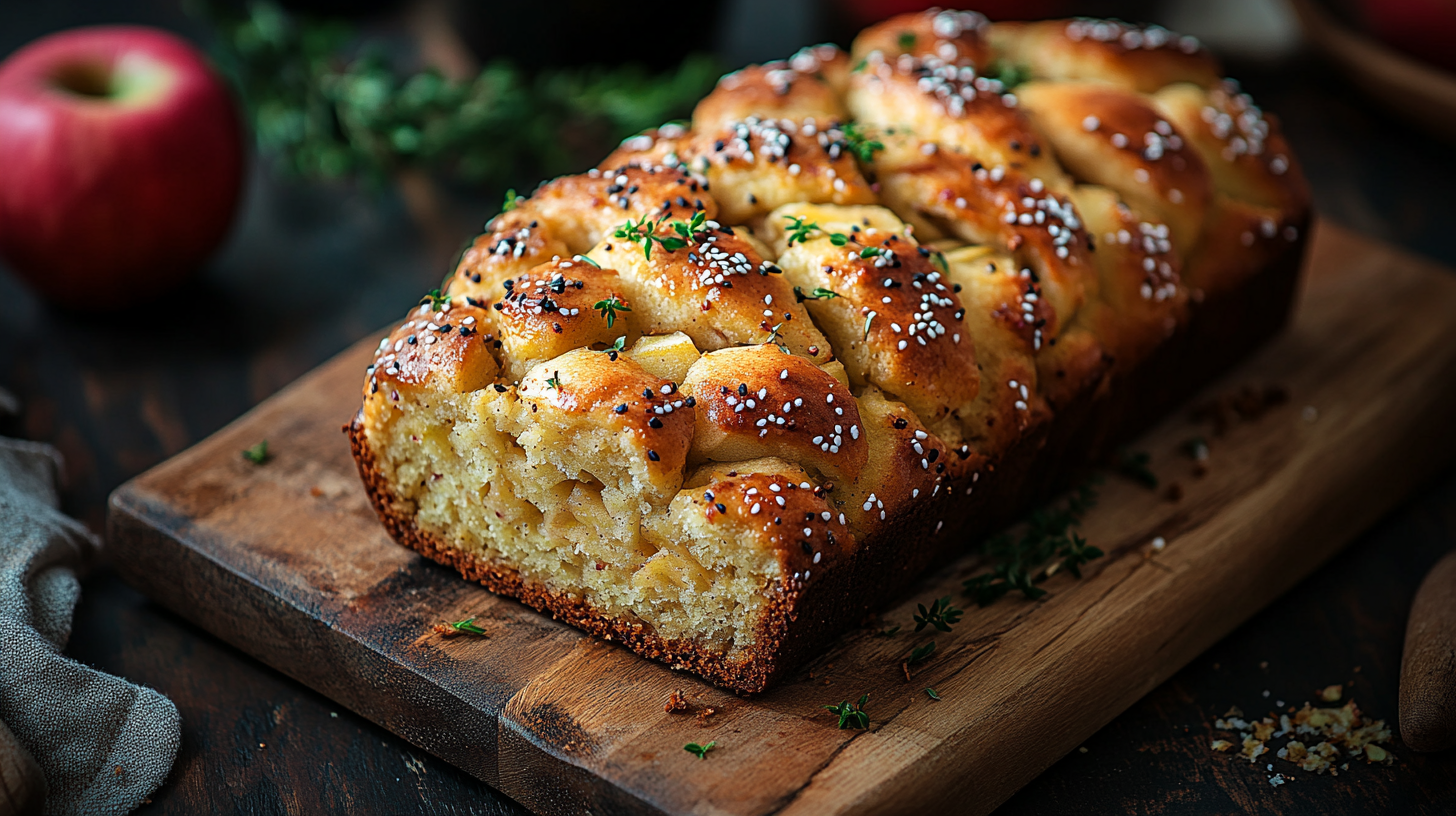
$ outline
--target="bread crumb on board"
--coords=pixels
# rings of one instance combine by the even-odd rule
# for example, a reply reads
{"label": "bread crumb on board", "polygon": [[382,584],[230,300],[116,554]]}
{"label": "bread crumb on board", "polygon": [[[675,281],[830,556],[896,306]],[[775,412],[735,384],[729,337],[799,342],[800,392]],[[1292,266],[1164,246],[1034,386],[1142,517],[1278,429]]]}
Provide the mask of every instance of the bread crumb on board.
{"label": "bread crumb on board", "polygon": [[[1338,776],[1341,771],[1349,771],[1349,761],[1363,758],[1367,764],[1391,764],[1397,758],[1381,743],[1388,743],[1394,735],[1385,720],[1370,720],[1362,713],[1353,699],[1339,707],[1317,708],[1307,702],[1298,711],[1292,706],[1256,720],[1246,719],[1243,711],[1235,706],[1213,722],[1214,730],[1238,735],[1236,739],[1216,738],[1210,741],[1210,750],[1226,754],[1237,748],[1237,755],[1256,765],[1264,765],[1271,785],[1276,787],[1293,780],[1293,776],[1275,772],[1275,761],[1289,763],[1308,773]],[[1340,683],[1316,690],[1316,695],[1326,703],[1341,699],[1344,689]]]}

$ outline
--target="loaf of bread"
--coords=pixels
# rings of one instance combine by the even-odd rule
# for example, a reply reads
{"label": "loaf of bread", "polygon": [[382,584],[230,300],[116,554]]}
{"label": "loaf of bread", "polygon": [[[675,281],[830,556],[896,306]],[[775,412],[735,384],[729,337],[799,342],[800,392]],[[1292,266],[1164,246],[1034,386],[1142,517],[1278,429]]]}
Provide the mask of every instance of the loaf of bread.
{"label": "loaf of bread", "polygon": [[741,693],[760,692],[801,659],[890,599],[930,564],[961,550],[1066,482],[1115,442],[1157,418],[1279,329],[1289,311],[1309,217],[1308,189],[1276,121],[1255,106],[1197,41],[1159,28],[1092,20],[992,24],[973,12],[936,11],[893,18],[860,33],[850,54],[828,45],[726,75],[685,124],[668,124],[628,140],[596,169],[548,182],[498,215],[464,254],[443,295],[425,300],[379,344],[349,436],[369,495],[394,539],[474,580],[578,627]]}

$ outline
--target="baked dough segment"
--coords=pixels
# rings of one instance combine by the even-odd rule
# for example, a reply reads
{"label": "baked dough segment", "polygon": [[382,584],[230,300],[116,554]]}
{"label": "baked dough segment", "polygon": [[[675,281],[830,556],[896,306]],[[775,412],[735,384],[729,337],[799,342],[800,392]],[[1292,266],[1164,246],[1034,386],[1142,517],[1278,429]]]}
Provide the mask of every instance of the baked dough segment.
{"label": "baked dough segment", "polygon": [[488,222],[485,230],[464,253],[447,289],[451,294],[472,296],[480,300],[497,300],[502,282],[548,261],[584,253],[629,219],[688,219],[701,210],[709,219],[717,214],[717,204],[696,179],[674,168],[626,166],[608,170],[594,169],[582,174],[564,176],[543,185],[535,194]]}
{"label": "baked dough segment", "polygon": [[988,19],[978,12],[932,9],[924,12],[897,15],[864,30],[853,40],[852,55],[853,60],[865,60],[876,51],[888,62],[902,55],[922,59],[930,57],[955,66],[971,66],[980,71],[990,67],[996,57],[984,35],[989,25]]}
{"label": "baked dough segment", "polygon": [[1067,197],[1053,191],[1043,180],[1000,166],[991,166],[951,151],[926,148],[934,145],[912,137],[887,138],[885,149],[876,162],[886,204],[916,222],[916,231],[929,238],[952,237],[966,243],[985,245],[1017,256],[1022,267],[1031,268],[1033,281],[1040,290],[1036,299],[1046,298],[1051,309],[1041,315],[1033,337],[1036,351],[1062,333],[1062,327],[1087,300],[1090,287],[1095,293],[1095,273],[1089,260],[1090,249],[1082,222]]}
{"label": "baked dough segment", "polygon": [[868,458],[860,479],[853,482],[836,482],[825,487],[832,490],[833,502],[838,511],[843,513],[858,540],[867,541],[882,533],[891,524],[902,523],[911,518],[917,501],[933,499],[959,484],[969,484],[987,459],[966,443],[948,444],[924,425],[913,411],[903,403],[889,398],[878,389],[870,385],[859,397],[859,410],[869,442]]}
{"label": "baked dough segment", "polygon": [[1275,117],[1263,113],[1233,80],[1226,80],[1209,90],[1186,84],[1169,86],[1152,97],[1155,103],[1187,136],[1192,147],[1202,155],[1216,188],[1201,243],[1187,264],[1185,279],[1202,296],[1233,290],[1276,258],[1288,243],[1295,240],[1310,205],[1308,185]]}
{"label": "baked dough segment", "polygon": [[[534,366],[516,389],[521,408],[518,414],[523,447],[541,446],[568,478],[578,478],[577,472],[589,473],[595,481],[626,490],[631,487],[622,474],[627,474],[650,506],[666,505],[681,485],[693,432],[694,399],[679,392],[673,382],[655,377],[625,355],[578,349]],[[538,443],[526,438],[535,433],[551,438]]]}
{"label": "baked dough segment", "polygon": [[1038,22],[1005,22],[992,24],[986,35],[997,51],[1012,64],[1026,68],[1036,79],[1096,81],[1149,94],[1174,82],[1189,82],[1210,88],[1218,83],[1222,72],[1216,59],[1192,36],[1181,36],[1159,26],[1138,26],[1112,20],[1073,19]]}
{"label": "baked dough segment", "polygon": [[1017,89],[1022,107],[1051,142],[1058,158],[1075,178],[1116,190],[1131,206],[1171,228],[1174,247],[1185,259],[1200,235],[1213,186],[1201,154],[1184,143],[1184,136],[1144,96],[1101,83],[1055,82],[1031,82]]}
{"label": "baked dough segment", "polygon": [[1088,322],[1103,347],[1112,357],[1116,371],[1131,371],[1188,320],[1189,294],[1181,279],[1182,265],[1167,225],[1148,219],[1118,198],[1113,190],[1093,185],[1077,185],[1071,195],[1098,249],[1092,256],[1099,273],[1099,299],[1088,307],[1092,316]]}
{"label": "baked dough segment", "polygon": [[[776,210],[767,226],[780,253],[779,262],[835,348],[854,386],[872,384],[906,403],[925,423],[943,432],[958,427],[957,417],[976,396],[979,380],[973,343],[962,324],[965,309],[926,249],[910,238],[903,224],[884,208],[843,208],[795,204]],[[793,218],[818,227],[798,235],[786,229]],[[862,217],[863,227],[853,217],[867,211]]]}
{"label": "baked dough segment", "polygon": [[[673,560],[688,559],[706,568],[732,575],[731,582],[745,586],[734,594],[739,607],[765,606],[787,594],[797,594],[817,576],[822,576],[853,557],[858,545],[845,517],[829,504],[827,490],[797,465],[772,457],[729,464],[713,464],[697,471],[673,501],[668,512],[649,522],[654,540],[678,542]],[[765,633],[749,630],[736,646],[747,646],[758,642]]]}
{"label": "baked dough segment", "polygon": [[847,385],[802,357],[791,355],[772,344],[721,349],[702,356],[688,372],[682,390],[696,397],[696,425],[691,451],[692,458],[731,462],[773,456],[802,465],[830,480],[852,481],[858,478],[867,458],[867,437],[862,428],[857,404]]}
{"label": "baked dough segment", "polygon": [[[779,61],[750,66],[724,75],[713,90],[696,105],[691,120],[694,132],[711,132],[747,118],[835,121],[846,121],[848,114],[838,94],[820,74],[823,67],[818,58],[811,57],[812,65],[803,60]],[[801,71],[794,67],[795,62],[813,70]],[[831,60],[838,58],[837,53],[830,56]]]}
{"label": "baked dough segment", "polygon": [[[795,353],[822,364],[835,358],[829,343],[813,324],[803,306],[795,302],[792,287],[776,264],[763,258],[749,237],[711,221],[693,235],[692,244],[670,251],[655,243],[647,254],[640,242],[609,237],[587,255],[602,267],[617,270],[626,297],[632,304],[634,325],[644,334],[655,335],[684,332],[702,352],[734,346],[776,342]],[[676,235],[666,224],[658,230],[663,237]]]}
{"label": "baked dough segment", "polygon": [[1027,171],[1052,186],[1064,186],[1063,173],[1042,138],[1018,107],[1018,96],[1003,92],[1002,82],[978,75],[972,66],[959,66],[934,58],[917,59],[907,55],[888,61],[878,51],[871,51],[862,68],[852,73],[846,102],[857,120],[879,138],[899,134],[912,134],[918,143],[934,145],[924,148],[957,152],[987,165]]}
{"label": "baked dough segment", "polygon": [[1011,449],[1028,431],[1052,418],[1049,407],[1039,391],[1035,342],[1036,326],[1050,312],[1028,267],[1018,263],[1013,257],[984,246],[952,249],[944,253],[948,279],[959,288],[959,295],[966,309],[965,325],[974,342],[982,382],[975,401],[961,416],[963,438],[979,453],[994,461]]}
{"label": "baked dough segment", "polygon": [[406,319],[382,340],[368,369],[364,389],[366,404],[377,405],[386,399],[398,403],[400,390],[428,390],[454,394],[466,393],[487,387],[497,375],[499,366],[489,347],[490,335],[484,331],[491,325],[489,312],[483,308],[451,299],[439,304],[424,303],[411,311]]}
{"label": "baked dough segment", "polygon": [[[563,260],[543,264],[522,275],[503,282],[498,300],[493,304],[495,333],[501,343],[501,354],[506,376],[512,382],[519,381],[532,366],[570,351],[600,343],[610,345],[619,337],[635,341],[630,301],[622,296],[623,287],[615,270],[599,268],[584,260]],[[607,304],[605,313],[597,304]]]}

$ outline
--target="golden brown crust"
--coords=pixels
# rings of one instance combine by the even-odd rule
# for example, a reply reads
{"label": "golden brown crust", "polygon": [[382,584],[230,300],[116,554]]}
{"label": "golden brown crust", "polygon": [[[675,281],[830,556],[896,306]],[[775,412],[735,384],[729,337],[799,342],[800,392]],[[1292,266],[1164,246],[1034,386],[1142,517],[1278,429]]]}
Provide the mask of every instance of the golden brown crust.
{"label": "golden brown crust", "polygon": [[867,457],[867,443],[855,399],[848,387],[804,358],[788,354],[773,344],[724,349],[704,355],[689,371],[682,388],[696,397],[697,427],[693,437],[693,456],[714,460],[732,462],[774,455],[806,466],[833,479],[857,480]]}
{"label": "golden brown crust", "polygon": [[1079,180],[1115,189],[1129,204],[1172,228],[1174,246],[1185,255],[1197,241],[1213,186],[1201,155],[1186,145],[1183,136],[1145,97],[1101,83],[1034,82],[1017,89],[1023,106],[1052,144],[1061,162]]}
{"label": "golden brown crust", "polygon": [[1027,68],[1036,79],[1100,81],[1149,94],[1174,82],[1189,82],[1207,87],[1217,84],[1221,75],[1217,60],[1193,37],[1179,35],[1157,26],[1137,26],[1111,20],[1087,20],[1080,19],[1022,23],[996,23],[987,31],[989,39],[1008,61]]}
{"label": "golden brown crust", "polygon": [[688,335],[700,350],[709,351],[736,345],[752,345],[774,340],[793,352],[821,363],[834,359],[832,349],[793,295],[792,288],[777,265],[763,258],[750,242],[727,228],[712,223],[693,235],[693,245],[671,250],[655,245],[648,255],[639,243],[609,238],[589,254],[602,267],[616,269],[634,309],[634,319],[643,334],[664,334],[680,331]]}
{"label": "golden brown crust", "polygon": [[509,362],[508,377],[518,381],[531,366],[573,350],[600,343],[609,345],[617,338],[635,339],[630,302],[622,295],[623,289],[615,270],[598,268],[587,261],[558,260],[541,265],[524,274],[504,282],[493,306],[495,334],[502,344],[502,356]]}
{"label": "golden brown crust", "polygon": [[748,67],[723,76],[714,90],[698,103],[691,116],[694,131],[716,131],[751,117],[766,119],[818,120],[826,124],[847,119],[847,112],[833,88],[818,75],[821,66],[816,61],[812,71],[804,72],[795,69],[791,62],[776,62]]}
{"label": "golden brown crust", "polygon": [[897,15],[862,31],[854,40],[851,54],[855,60],[868,59],[871,53],[879,52],[886,61],[893,61],[902,54],[917,58],[935,58],[948,64],[986,69],[994,61],[994,54],[984,35],[990,24],[985,16],[976,12],[932,9],[925,12]]}
{"label": "golden brown crust", "polygon": [[1003,92],[1001,82],[977,76],[973,68],[961,67],[933,58],[919,59],[903,57],[889,63],[873,52],[862,69],[853,73],[846,101],[856,118],[878,134],[910,133],[919,141],[934,144],[936,148],[963,154],[988,166],[1002,165],[1013,170],[1024,170],[1050,183],[1059,184],[1063,174],[1041,137],[1019,109],[1016,94]]}

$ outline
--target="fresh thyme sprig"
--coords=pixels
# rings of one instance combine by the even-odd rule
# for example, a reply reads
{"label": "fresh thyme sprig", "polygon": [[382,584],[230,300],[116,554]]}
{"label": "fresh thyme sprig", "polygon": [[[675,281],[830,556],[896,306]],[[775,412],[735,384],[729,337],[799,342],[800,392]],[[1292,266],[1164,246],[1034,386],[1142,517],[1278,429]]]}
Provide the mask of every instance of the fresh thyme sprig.
{"label": "fresh thyme sprig", "polygon": [[608,328],[613,327],[618,312],[631,312],[631,308],[616,295],[612,294],[608,298],[595,303],[593,308],[599,310],[607,322]]}
{"label": "fresh thyme sprig", "polygon": [[1076,489],[1063,505],[1053,504],[1035,510],[1028,520],[1026,530],[1019,539],[1004,533],[988,541],[984,548],[992,569],[964,582],[964,593],[984,608],[1014,589],[1033,600],[1045,596],[1046,590],[1036,585],[1062,568],[1080,578],[1080,566],[1104,555],[1099,548],[1090,545],[1072,530],[1096,503],[1095,480],[1088,480]]}
{"label": "fresh thyme sprig", "polygon": [[882,630],[875,633],[876,636],[888,638],[894,636],[901,628],[901,626],[898,625]]}
{"label": "fresh thyme sprig", "polygon": [[851,728],[868,729],[870,721],[864,707],[868,699],[868,694],[863,694],[856,704],[848,701],[842,701],[836,705],[823,705],[822,707],[838,716],[838,728],[843,730]]}
{"label": "fresh thyme sprig", "polygon": [[625,344],[625,336],[619,336],[614,343],[607,348],[603,350],[613,362],[617,359],[617,355],[623,351]]}
{"label": "fresh thyme sprig", "polygon": [[797,302],[803,302],[807,300],[832,299],[840,296],[837,292],[823,287],[816,287],[811,294],[804,294],[801,287],[795,286],[793,289]]}
{"label": "fresh thyme sprig", "polygon": [[865,135],[856,123],[851,122],[842,126],[841,130],[850,151],[863,163],[872,163],[875,151],[884,150],[884,144]]}
{"label": "fresh thyme sprig", "polygon": [[863,339],[867,342],[873,320],[876,316],[876,312],[872,311],[868,313],[868,314],[865,320],[863,330]]}
{"label": "fresh thyme sprig", "polygon": [[573,261],[577,261],[586,263],[594,267],[599,269],[601,268],[599,263],[588,256],[578,254],[573,256]]}
{"label": "fresh thyme sprig", "polygon": [[922,661],[934,654],[936,647],[935,641],[931,641],[923,646],[913,648],[907,661],[907,665],[913,665]]}
{"label": "fresh thyme sprig", "polygon": [[[691,245],[695,240],[695,234],[703,230],[706,220],[705,212],[699,211],[687,222],[676,220],[668,223],[669,216],[665,215],[655,221],[644,216],[639,222],[630,219],[613,232],[614,237],[639,244],[643,247],[645,259],[650,259],[652,246],[655,243],[670,253]],[[658,234],[665,223],[675,235],[662,236]]]}
{"label": "fresh thyme sprig", "polygon": [[509,212],[515,209],[521,203],[525,201],[524,197],[518,195],[514,188],[509,188],[505,191],[501,212]]}
{"label": "fresh thyme sprig", "polygon": [[932,687],[926,687],[924,690],[931,700],[940,701],[943,699],[938,692]]}
{"label": "fresh thyme sprig", "polygon": [[704,745],[696,743],[689,743],[684,746],[684,750],[695,755],[701,760],[705,760],[708,753],[716,747],[716,739]]}
{"label": "fresh thyme sprig", "polygon": [[787,233],[786,246],[792,246],[796,243],[805,243],[813,232],[820,230],[818,223],[808,222],[804,218],[784,214],[783,218],[788,219],[790,223],[786,231]]}
{"label": "fresh thyme sprig", "polygon": [[480,636],[484,636],[487,634],[485,630],[474,624],[477,617],[473,616],[464,620],[449,623],[450,628],[457,632],[461,632]]}
{"label": "fresh thyme sprig", "polygon": [[934,600],[929,608],[922,604],[917,604],[919,612],[912,617],[916,623],[915,631],[919,632],[929,625],[943,632],[951,632],[951,626],[959,621],[964,612],[951,604],[951,596],[947,596]]}
{"label": "fresh thyme sprig", "polygon": [[860,250],[859,257],[863,259],[882,255],[885,251],[883,248],[874,246],[866,246]]}
{"label": "fresh thyme sprig", "polygon": [[552,376],[546,380],[546,387],[560,391],[561,385],[559,378],[559,371],[554,371]]}
{"label": "fresh thyme sprig", "polygon": [[439,311],[442,307],[451,303],[452,295],[448,294],[442,294],[440,288],[435,288],[420,300],[420,304],[422,305],[428,302],[433,311]]}
{"label": "fresh thyme sprig", "polygon": [[255,465],[261,465],[269,458],[268,447],[268,441],[265,439],[242,451],[241,454],[244,458]]}

